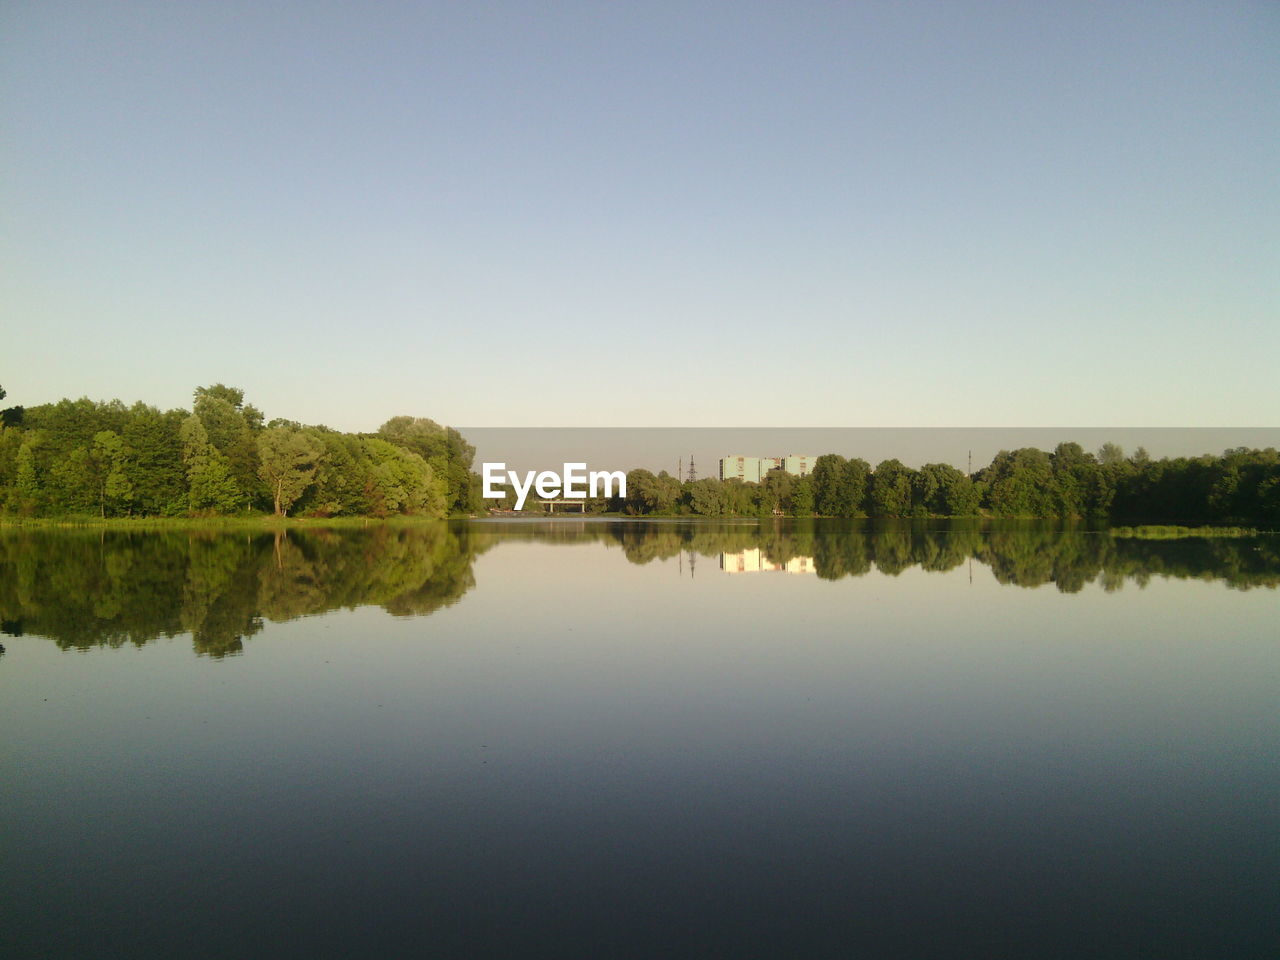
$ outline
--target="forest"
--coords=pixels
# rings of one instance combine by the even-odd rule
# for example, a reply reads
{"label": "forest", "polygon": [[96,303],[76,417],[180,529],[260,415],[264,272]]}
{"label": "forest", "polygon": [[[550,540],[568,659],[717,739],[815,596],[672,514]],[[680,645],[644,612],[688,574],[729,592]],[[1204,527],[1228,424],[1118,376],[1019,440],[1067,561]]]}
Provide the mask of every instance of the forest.
{"label": "forest", "polygon": [[930,463],[915,470],[892,458],[873,467],[865,460],[830,454],[818,457],[811,475],[800,477],[775,469],[759,483],[709,478],[682,482],[666,473],[637,469],[627,473],[627,499],[589,503],[589,508],[620,511],[630,515],[691,515],[711,517],[811,516],[845,518],[989,517],[1087,520],[1102,524],[1169,523],[1192,525],[1232,524],[1280,530],[1280,456],[1274,448],[1226,450],[1222,455],[1153,459],[1141,447],[1129,457],[1115,444],[1106,444],[1095,454],[1066,441],[1049,453],[1031,447],[999,452],[989,464],[969,475],[948,464]]}
{"label": "forest", "polygon": [[[0,515],[11,518],[213,517],[267,514],[314,518],[466,515],[513,503],[480,499],[473,448],[457,430],[424,418],[396,415],[372,433],[347,433],[265,416],[236,388],[218,384],[195,389],[192,408],[163,411],[145,404],[83,399],[0,410]],[[1237,525],[1280,530],[1280,454],[1274,449],[1234,448],[1217,455],[1154,459],[1139,447],[1131,456],[1112,443],[1088,453],[1078,443],[1062,442],[1051,453],[1030,447],[1001,452],[971,475],[943,462],[912,468],[893,458],[876,464],[831,453],[817,458],[812,474],[802,478],[776,469],[760,482],[685,480],[639,468],[627,473],[627,497],[587,500],[586,511],[637,516],[894,518],[969,517],[1065,519],[1107,524]]]}
{"label": "forest", "polygon": [[192,409],[161,410],[143,403],[99,402],[85,398],[29,407],[10,407],[0,412],[0,512],[9,517],[205,517],[265,513],[319,517],[407,515],[437,517],[469,509],[473,491],[471,468],[474,450],[457,431],[424,418],[396,416],[372,433],[347,433],[276,418],[268,422],[239,389],[219,384],[195,389]]}

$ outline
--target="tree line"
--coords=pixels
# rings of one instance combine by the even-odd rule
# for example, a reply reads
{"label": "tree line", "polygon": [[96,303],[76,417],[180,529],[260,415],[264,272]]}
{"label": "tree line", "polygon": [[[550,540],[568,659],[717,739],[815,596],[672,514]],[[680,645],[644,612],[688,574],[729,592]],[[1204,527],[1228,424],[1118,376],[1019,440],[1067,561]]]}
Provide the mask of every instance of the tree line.
{"label": "tree line", "polygon": [[[503,503],[480,500],[479,477],[471,471],[475,450],[456,430],[423,418],[397,415],[373,433],[346,433],[278,418],[268,422],[239,389],[218,384],[194,390],[192,408],[163,411],[145,404],[80,400],[0,410],[0,514],[19,517],[128,516],[168,517],[230,515],[258,512],[311,517],[463,514]],[[1106,523],[1236,524],[1280,530],[1280,456],[1275,449],[1234,448],[1219,455],[1153,459],[1141,447],[1131,456],[1112,443],[1091,454],[1076,443],[1061,443],[1050,453],[1032,447],[1000,452],[972,476],[941,462],[914,469],[893,458],[872,467],[866,460],[829,454],[817,458],[812,474],[802,478],[774,469],[760,483],[706,479],[689,481],[639,468],[627,474],[627,497],[587,500],[586,510],[641,516],[906,518],[986,516],[1008,518],[1078,519]]]}
{"label": "tree line", "polygon": [[162,410],[142,403],[98,402],[85,398],[29,407],[10,407],[0,413],[0,512],[19,517],[97,516],[102,517],[144,516],[157,517],[233,515],[257,512],[321,517],[416,515],[436,517],[471,509],[475,486],[471,472],[474,450],[457,431],[424,418],[394,416],[373,433],[347,433],[276,418],[268,422],[239,389],[219,384],[195,389],[192,409]]}
{"label": "tree line", "polygon": [[1231,448],[1220,455],[1153,459],[1141,447],[1130,457],[1117,445],[1105,444],[1095,455],[1072,442],[1058,444],[1052,453],[1031,447],[999,452],[988,465],[969,475],[948,464],[931,463],[914,470],[893,458],[872,467],[866,460],[831,454],[818,457],[811,474],[801,478],[776,468],[758,483],[709,478],[683,482],[669,475],[636,468],[627,474],[627,498],[588,505],[635,515],[691,515],[711,517],[791,516],[896,518],[988,516],[1006,518],[1076,519],[1112,523],[1238,524],[1280,529],[1280,454],[1274,449]]}

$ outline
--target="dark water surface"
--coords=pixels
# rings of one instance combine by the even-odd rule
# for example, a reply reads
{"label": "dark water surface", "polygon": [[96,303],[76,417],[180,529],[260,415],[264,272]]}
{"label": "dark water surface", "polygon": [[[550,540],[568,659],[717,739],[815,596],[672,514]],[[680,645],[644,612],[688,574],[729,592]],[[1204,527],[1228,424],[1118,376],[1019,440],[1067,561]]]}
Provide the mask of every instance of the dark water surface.
{"label": "dark water surface", "polygon": [[1030,526],[648,523],[561,520],[257,534],[0,531],[0,770],[0,953],[7,957],[287,956],[1276,957],[1280,943],[1280,538],[1145,541]]}

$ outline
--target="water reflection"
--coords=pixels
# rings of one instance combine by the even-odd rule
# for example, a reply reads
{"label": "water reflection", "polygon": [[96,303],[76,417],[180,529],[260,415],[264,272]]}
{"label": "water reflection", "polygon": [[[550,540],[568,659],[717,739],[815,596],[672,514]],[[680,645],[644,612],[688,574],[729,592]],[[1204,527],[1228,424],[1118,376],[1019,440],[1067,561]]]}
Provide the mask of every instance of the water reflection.
{"label": "water reflection", "polygon": [[425,615],[457,600],[474,585],[472,562],[476,552],[466,527],[439,525],[268,533],[68,531],[10,532],[0,538],[0,628],[8,635],[34,634],[52,637],[63,650],[144,643],[189,632],[196,653],[217,657],[241,652],[243,640],[260,632],[264,621],[284,621],[337,609],[376,604],[395,616]]}
{"label": "water reflection", "polygon": [[720,569],[727,573],[781,572],[794,574],[815,573],[816,569],[813,556],[795,556],[782,563],[776,563],[768,559],[759,548],[751,548],[732,553],[722,552],[720,556]]}
{"label": "water reflection", "polygon": [[1076,593],[1095,580],[1108,590],[1119,589],[1127,580],[1143,585],[1154,576],[1220,580],[1234,588],[1275,587],[1280,583],[1280,538],[1269,536],[1243,538],[1158,540],[1113,537],[1105,532],[1061,524],[957,522],[945,523],[816,521],[751,525],[614,523],[581,532],[581,536],[619,543],[630,562],[642,564],[687,553],[715,558],[725,572],[770,571],[811,572],[828,581],[878,572],[893,576],[915,566],[939,573],[957,568],[972,559],[987,566],[1001,584],[1030,587],[1053,584],[1064,593]]}
{"label": "water reflection", "polygon": [[548,544],[596,544],[620,550],[631,564],[706,556],[725,573],[778,571],[813,574],[827,581],[878,573],[893,576],[913,567],[947,572],[973,560],[987,567],[1001,584],[1029,587],[1051,584],[1064,593],[1075,593],[1094,581],[1110,592],[1130,581],[1142,585],[1154,576],[1219,580],[1234,588],[1275,587],[1280,581],[1280,540],[1274,536],[1232,539],[1137,540],[1079,528],[1043,524],[798,522],[734,523],[612,521],[558,521],[550,522],[485,522],[249,533],[172,531],[144,532],[9,529],[0,534],[0,630],[9,635],[35,634],[51,638],[64,650],[143,643],[189,633],[198,654],[220,657],[241,652],[243,640],[261,631],[264,621],[283,621],[340,608],[375,605],[396,616],[424,616],[457,601],[475,585],[473,562],[481,553],[505,542],[532,541]]}

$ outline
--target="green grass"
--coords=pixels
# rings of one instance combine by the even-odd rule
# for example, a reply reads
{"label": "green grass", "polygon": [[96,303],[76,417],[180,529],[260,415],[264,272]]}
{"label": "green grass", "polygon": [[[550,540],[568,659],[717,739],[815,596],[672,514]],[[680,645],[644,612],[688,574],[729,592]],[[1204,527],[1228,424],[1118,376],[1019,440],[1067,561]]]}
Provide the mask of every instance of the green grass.
{"label": "green grass", "polygon": [[1227,538],[1250,537],[1258,535],[1259,531],[1253,528],[1204,526],[1192,527],[1165,525],[1146,525],[1135,527],[1116,527],[1109,530],[1113,537],[1161,540],[1167,540],[1189,538]]}
{"label": "green grass", "polygon": [[185,517],[127,517],[105,518],[93,516],[72,516],[52,518],[0,518],[0,527],[48,528],[101,528],[127,530],[160,529],[241,529],[318,528],[357,528],[372,525],[415,525],[442,522],[437,518],[406,516],[396,516],[385,518],[350,516],[325,518],[307,517],[278,517],[272,514],[255,514],[241,516]]}

